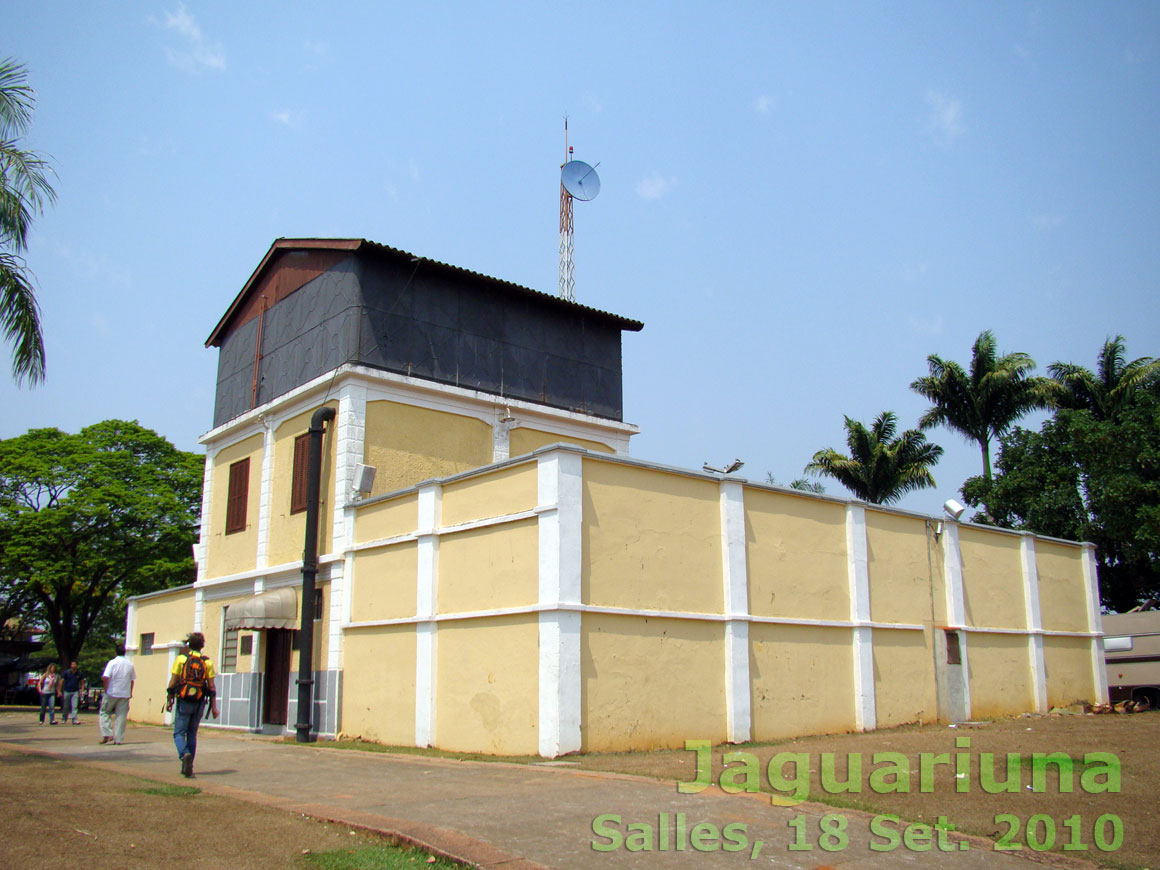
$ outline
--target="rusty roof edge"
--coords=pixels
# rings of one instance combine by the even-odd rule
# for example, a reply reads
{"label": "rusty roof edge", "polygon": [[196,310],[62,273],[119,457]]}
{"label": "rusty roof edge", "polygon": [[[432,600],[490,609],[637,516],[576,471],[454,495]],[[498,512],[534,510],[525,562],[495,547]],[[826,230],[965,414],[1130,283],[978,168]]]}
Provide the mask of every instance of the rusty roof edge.
{"label": "rusty roof edge", "polygon": [[283,250],[322,249],[358,251],[365,246],[377,252],[388,253],[395,256],[406,257],[444,269],[502,286],[572,309],[577,309],[610,320],[625,330],[634,332],[643,330],[643,322],[574,302],[515,283],[451,264],[414,254],[388,245],[359,238],[291,238],[279,237],[273,243],[215,327],[205,343],[206,348],[215,345],[229,323],[276,254]]}
{"label": "rusty roof edge", "polygon": [[236,296],[205,342],[206,347],[214,345],[221,334],[270,262],[277,251],[297,249],[328,249],[357,251],[367,241],[363,239],[344,239],[292,238],[278,237],[271,245],[269,249]]}

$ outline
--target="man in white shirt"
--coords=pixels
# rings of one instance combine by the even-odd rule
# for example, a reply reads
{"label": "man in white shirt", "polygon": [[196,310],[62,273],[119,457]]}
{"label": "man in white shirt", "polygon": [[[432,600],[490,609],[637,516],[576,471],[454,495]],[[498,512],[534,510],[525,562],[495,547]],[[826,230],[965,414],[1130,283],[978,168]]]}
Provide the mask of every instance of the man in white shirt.
{"label": "man in white shirt", "polygon": [[106,664],[102,677],[104,692],[100,707],[99,724],[103,744],[112,742],[118,746],[123,743],[129,705],[135,681],[135,670],[132,664],[124,655],[124,645],[117,644],[115,657]]}

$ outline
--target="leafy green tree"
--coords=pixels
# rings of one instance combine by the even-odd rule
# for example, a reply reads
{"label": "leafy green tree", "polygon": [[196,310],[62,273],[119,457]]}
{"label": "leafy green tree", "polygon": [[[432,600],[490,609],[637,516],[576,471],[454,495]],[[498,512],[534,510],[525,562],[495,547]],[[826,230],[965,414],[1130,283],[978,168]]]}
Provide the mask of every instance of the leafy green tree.
{"label": "leafy green tree", "polygon": [[1047,367],[1054,384],[1055,405],[1062,408],[1090,411],[1097,420],[1112,419],[1146,392],[1146,387],[1160,376],[1160,360],[1144,357],[1127,362],[1125,341],[1122,334],[1106,340],[1098,357],[1096,373],[1076,364],[1056,362]]}
{"label": "leafy green tree", "polygon": [[12,372],[14,380],[21,385],[26,378],[32,386],[44,380],[45,355],[37,301],[22,254],[27,248],[28,235],[33,217],[42,213],[45,204],[55,200],[55,192],[47,179],[54,172],[46,161],[36,153],[18,147],[30,124],[35,103],[35,93],[27,84],[25,67],[9,58],[0,62],[0,326],[7,341],[12,344]]}
{"label": "leafy green tree", "polygon": [[193,581],[192,543],[197,539],[204,457],[180,451],[157,434],[133,422],[110,420],[88,427],[73,436],[56,429],[38,429],[0,442],[0,596],[7,600],[22,596],[33,603],[39,620],[50,632],[62,664],[78,657],[91,631],[124,625],[125,597]]}
{"label": "leafy green tree", "polygon": [[1101,599],[1111,609],[1122,612],[1149,598],[1160,594],[1160,388],[1153,386],[1110,419],[1100,419],[1090,410],[1061,410],[1036,433],[1018,428],[1002,437],[997,465],[999,472],[991,483],[980,477],[969,479],[963,488],[964,498],[973,506],[987,505],[980,519],[1003,526],[1074,540],[1087,540],[1095,544]]}
{"label": "leafy green tree", "polygon": [[830,448],[818,451],[804,469],[807,474],[831,476],[857,497],[872,503],[888,504],[898,501],[908,492],[936,486],[930,470],[938,461],[943,451],[940,446],[928,442],[919,430],[907,430],[897,437],[897,419],[892,412],[886,411],[879,415],[868,430],[860,421],[845,417],[849,456]]}
{"label": "leafy green tree", "polygon": [[919,420],[919,427],[924,430],[943,424],[979,445],[982,454],[984,477],[989,482],[992,478],[990,446],[993,439],[1002,435],[1019,419],[1032,410],[1051,407],[1051,392],[1043,378],[1032,377],[1035,362],[1023,352],[1000,356],[992,331],[981,332],[973,346],[969,372],[953,361],[946,361],[937,355],[928,356],[929,374],[913,381],[910,388],[931,401],[932,405]]}

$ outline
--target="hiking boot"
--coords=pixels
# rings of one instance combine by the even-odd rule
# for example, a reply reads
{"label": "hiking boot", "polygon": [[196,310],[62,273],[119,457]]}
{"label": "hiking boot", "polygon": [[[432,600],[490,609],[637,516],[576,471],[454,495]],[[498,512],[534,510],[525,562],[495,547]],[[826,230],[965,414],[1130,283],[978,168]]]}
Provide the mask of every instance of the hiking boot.
{"label": "hiking boot", "polygon": [[181,756],[181,774],[185,777],[189,778],[193,776],[193,758],[192,754],[187,752]]}

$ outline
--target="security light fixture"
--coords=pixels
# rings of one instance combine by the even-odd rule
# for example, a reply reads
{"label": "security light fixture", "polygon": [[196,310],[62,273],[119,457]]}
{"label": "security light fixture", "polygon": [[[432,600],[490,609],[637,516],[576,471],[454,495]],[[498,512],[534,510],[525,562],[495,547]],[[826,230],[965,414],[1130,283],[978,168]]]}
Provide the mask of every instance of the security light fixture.
{"label": "security light fixture", "polygon": [[718,468],[711,466],[706,462],[703,466],[704,472],[719,474],[731,474],[737,471],[745,464],[741,459],[736,459],[724,468]]}
{"label": "security light fixture", "polygon": [[959,520],[966,508],[964,506],[953,499],[949,499],[944,504],[943,509],[953,520]]}
{"label": "security light fixture", "polygon": [[360,494],[367,494],[371,492],[376,472],[376,467],[359,464],[355,468],[353,485],[356,492]]}

